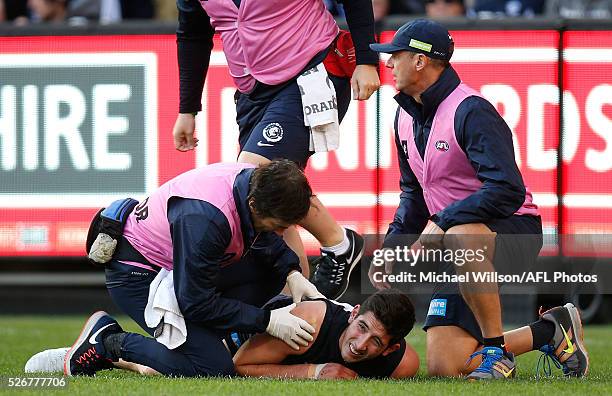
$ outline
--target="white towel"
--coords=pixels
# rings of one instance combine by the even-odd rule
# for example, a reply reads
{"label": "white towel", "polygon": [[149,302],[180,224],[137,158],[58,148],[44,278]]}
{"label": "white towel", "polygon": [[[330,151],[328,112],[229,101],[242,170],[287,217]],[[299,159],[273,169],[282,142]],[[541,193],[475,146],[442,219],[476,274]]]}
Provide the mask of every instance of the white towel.
{"label": "white towel", "polygon": [[297,81],[302,97],[302,102],[305,125],[310,127],[310,151],[319,152],[331,151],[337,149],[339,145],[339,126],[336,94],[335,89],[322,62],[316,66],[307,70],[298,77]]}
{"label": "white towel", "polygon": [[144,314],[146,325],[152,328],[156,328],[163,319],[162,333],[158,335],[156,330],[156,340],[170,349],[174,349],[182,344],[186,341],[187,333],[184,317],[180,311],[174,290],[173,279],[173,272],[165,269],[162,269],[150,284],[148,299]]}

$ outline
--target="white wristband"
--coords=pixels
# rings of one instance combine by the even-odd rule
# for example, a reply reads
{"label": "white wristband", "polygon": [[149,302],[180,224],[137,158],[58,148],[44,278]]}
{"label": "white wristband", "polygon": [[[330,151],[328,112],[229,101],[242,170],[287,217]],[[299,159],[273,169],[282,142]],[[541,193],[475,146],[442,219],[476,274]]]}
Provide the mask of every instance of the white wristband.
{"label": "white wristband", "polygon": [[320,374],[322,370],[326,364],[317,364],[315,368],[314,377],[315,379],[319,379]]}

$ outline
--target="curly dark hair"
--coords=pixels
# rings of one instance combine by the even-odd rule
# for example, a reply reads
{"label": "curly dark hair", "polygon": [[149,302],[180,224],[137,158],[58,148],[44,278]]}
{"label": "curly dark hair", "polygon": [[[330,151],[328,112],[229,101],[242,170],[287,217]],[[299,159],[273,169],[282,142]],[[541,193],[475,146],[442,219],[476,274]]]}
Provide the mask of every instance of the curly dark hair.
{"label": "curly dark hair", "polygon": [[389,289],[385,290],[381,290],[370,296],[361,304],[358,314],[361,315],[370,312],[382,323],[386,331],[391,337],[390,345],[400,341],[412,330],[415,322],[415,312],[413,304],[408,296],[395,289]]}
{"label": "curly dark hair", "polygon": [[251,177],[248,199],[257,215],[261,217],[270,217],[278,219],[288,224],[298,224],[307,214],[311,204],[312,190],[304,173],[294,162],[283,159],[272,161],[255,169]]}

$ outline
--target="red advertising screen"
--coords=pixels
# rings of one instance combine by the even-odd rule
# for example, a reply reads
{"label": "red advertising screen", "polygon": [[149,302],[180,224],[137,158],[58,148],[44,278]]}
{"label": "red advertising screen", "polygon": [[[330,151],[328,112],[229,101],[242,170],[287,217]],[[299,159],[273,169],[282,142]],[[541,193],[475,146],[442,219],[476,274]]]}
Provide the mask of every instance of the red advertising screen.
{"label": "red advertising screen", "polygon": [[[178,110],[178,78],[174,35],[127,35],[119,36],[1,37],[0,47],[0,256],[39,256],[82,255],[89,220],[98,209],[115,199],[130,196],[140,200],[156,187],[181,172],[210,163],[235,160],[238,152],[233,87],[220,42],[216,39],[202,101],[203,111],[195,118],[200,144],[195,152],[182,153],[174,149],[171,130]],[[560,33],[552,31],[452,31],[456,47],[452,62],[462,79],[494,104],[513,132],[516,158],[527,185],[541,209],[545,232],[553,235],[558,232],[557,151],[559,132],[558,46]],[[609,77],[612,71],[612,42],[609,32],[565,32],[563,116],[565,123],[562,180],[564,195],[563,232],[612,232],[612,134],[612,95]],[[311,158],[307,171],[315,192],[340,223],[367,234],[384,233],[399,201],[399,173],[392,133],[395,110],[394,89],[383,59],[381,65],[382,89],[367,102],[353,102],[341,126],[340,150],[330,153],[318,153]],[[302,233],[310,254],[316,254],[314,238]],[[384,32],[380,41],[389,41],[394,32]]]}
{"label": "red advertising screen", "polygon": [[610,233],[612,229],[612,38],[611,32],[572,31],[565,33],[564,72],[564,97],[565,132],[563,148],[563,179],[565,227],[568,233]]}
{"label": "red advertising screen", "polygon": [[[563,110],[565,127],[562,149],[563,165],[562,178],[564,233],[571,234],[610,234],[612,230],[612,78],[612,36],[610,32],[594,31],[569,31],[564,34],[564,95]],[[564,245],[563,254],[572,256],[577,255],[593,254],[610,256],[609,243],[597,244],[597,235],[592,238],[578,238]]]}

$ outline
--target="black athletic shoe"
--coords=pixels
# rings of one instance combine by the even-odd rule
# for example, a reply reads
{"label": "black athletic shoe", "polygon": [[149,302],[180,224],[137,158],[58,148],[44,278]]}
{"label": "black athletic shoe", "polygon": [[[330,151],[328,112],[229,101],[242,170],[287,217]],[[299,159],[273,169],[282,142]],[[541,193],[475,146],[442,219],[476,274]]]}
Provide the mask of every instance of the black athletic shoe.
{"label": "black athletic shoe", "polygon": [[103,339],[110,334],[123,332],[123,330],[116,320],[109,316],[106,312],[98,311],[91,316],[85,324],[79,336],[72,347],[68,352],[64,360],[64,374],[68,376],[79,375],[86,375],[90,376],[94,375],[97,371],[114,367],[110,358],[108,357],[104,347]]}
{"label": "black athletic shoe", "polygon": [[551,321],[555,326],[555,332],[550,344],[544,346],[540,349],[544,354],[538,364],[537,371],[539,376],[540,366],[541,362],[546,376],[551,374],[550,362],[547,358],[551,359],[555,366],[563,370],[564,376],[581,377],[588,375],[589,361],[588,354],[583,341],[583,329],[578,309],[572,303],[568,303],[563,306],[553,308],[545,312],[540,315],[541,319]]}
{"label": "black athletic shoe", "polygon": [[321,250],[321,256],[315,270],[312,278],[312,282],[323,295],[330,299],[338,299],[344,294],[348,287],[350,275],[355,266],[360,262],[364,249],[364,240],[360,235],[350,229],[346,229],[347,236],[350,244],[346,253],[339,255]]}

